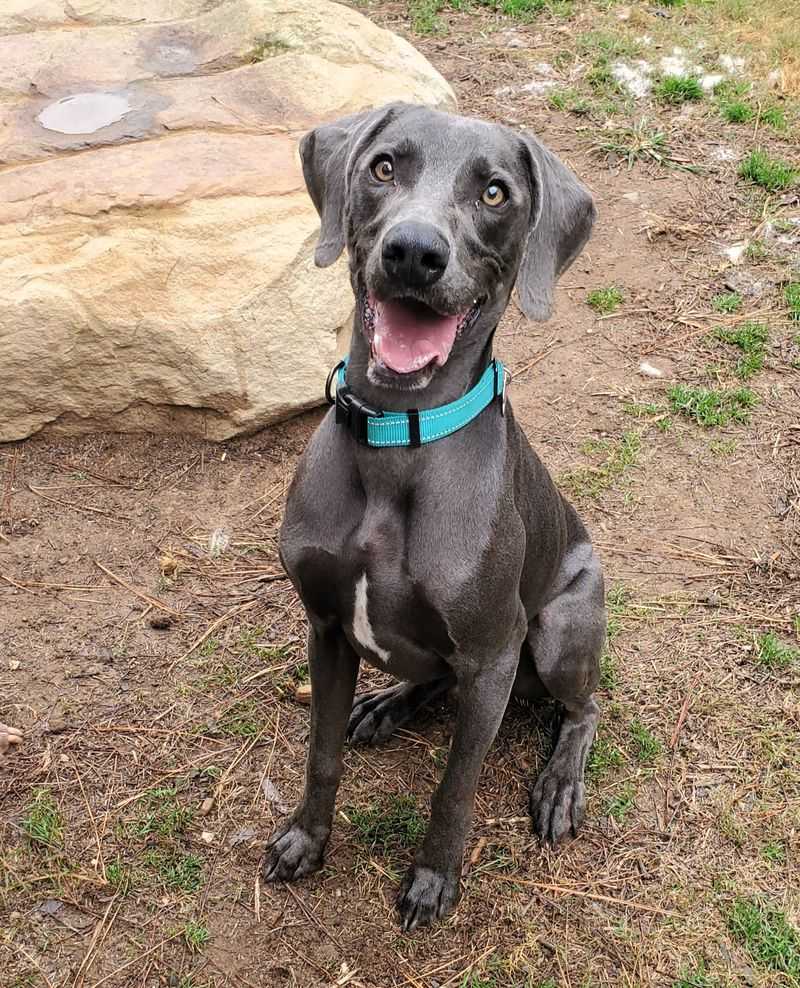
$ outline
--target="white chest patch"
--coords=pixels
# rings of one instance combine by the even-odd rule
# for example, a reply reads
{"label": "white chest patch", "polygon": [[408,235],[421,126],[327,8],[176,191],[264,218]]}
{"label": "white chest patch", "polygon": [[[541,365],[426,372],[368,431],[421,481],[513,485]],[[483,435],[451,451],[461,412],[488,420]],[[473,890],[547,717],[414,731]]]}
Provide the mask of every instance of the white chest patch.
{"label": "white chest patch", "polygon": [[379,646],[375,639],[372,627],[369,620],[367,607],[368,599],[368,585],[366,572],[364,572],[357,582],[355,588],[355,598],[353,622],[353,635],[363,647],[379,657],[383,663],[388,663],[390,656],[389,652]]}

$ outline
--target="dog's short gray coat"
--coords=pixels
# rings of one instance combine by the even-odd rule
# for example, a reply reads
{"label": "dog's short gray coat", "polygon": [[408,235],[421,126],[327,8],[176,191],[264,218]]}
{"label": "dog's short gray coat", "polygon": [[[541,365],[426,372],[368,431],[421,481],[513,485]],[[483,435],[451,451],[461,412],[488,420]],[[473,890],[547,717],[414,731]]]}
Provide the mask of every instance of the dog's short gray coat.
{"label": "dog's short gray coat", "polygon": [[[461,865],[480,768],[511,696],[556,698],[565,711],[553,755],[529,795],[533,826],[543,841],[555,842],[578,829],[584,812],[584,768],[599,716],[593,696],[606,627],[602,571],[581,520],[556,487],[514,420],[513,411],[495,402],[463,430],[420,448],[373,449],[358,444],[328,413],[310,442],[291,486],[280,540],[282,560],[304,603],[310,626],[308,651],[312,685],[311,735],[304,797],[292,817],[270,840],[263,864],[266,879],[291,880],[319,869],[331,827],[346,735],[358,742],[381,742],[433,698],[457,686],[458,711],[447,769],[434,796],[427,833],[397,900],[402,923],[408,930],[444,915],[457,901]],[[492,336],[516,282],[522,311],[535,320],[549,317],[556,278],[581,251],[595,218],[591,197],[568,169],[533,137],[496,125],[401,103],[319,127],[304,138],[301,149],[305,179],[322,221],[316,263],[330,265],[347,248],[357,308],[347,380],[356,395],[382,409],[431,408],[455,399],[472,387],[491,359]],[[367,299],[415,298],[442,313],[460,313],[478,305],[445,364],[397,376],[374,359],[365,318]],[[446,267],[435,275],[418,274],[398,284],[397,267],[386,263],[387,234],[408,223],[447,244]],[[400,685],[353,699],[360,659],[396,676]],[[481,198],[488,185],[502,187],[506,201],[497,209]],[[377,181],[374,165],[389,159],[392,181]]]}

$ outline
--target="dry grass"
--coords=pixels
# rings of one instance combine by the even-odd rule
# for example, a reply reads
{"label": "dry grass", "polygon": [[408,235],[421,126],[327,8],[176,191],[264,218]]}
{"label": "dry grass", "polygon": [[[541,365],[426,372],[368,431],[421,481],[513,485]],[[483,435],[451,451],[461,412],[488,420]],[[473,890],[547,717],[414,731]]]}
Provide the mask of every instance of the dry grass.
{"label": "dry grass", "polygon": [[800,19],[795,6],[782,0],[766,0],[756,3],[745,0],[719,0],[704,7],[703,22],[706,29],[737,46],[742,45],[746,46],[758,64],[763,76],[776,67],[780,70],[780,90],[791,99],[800,99]]}

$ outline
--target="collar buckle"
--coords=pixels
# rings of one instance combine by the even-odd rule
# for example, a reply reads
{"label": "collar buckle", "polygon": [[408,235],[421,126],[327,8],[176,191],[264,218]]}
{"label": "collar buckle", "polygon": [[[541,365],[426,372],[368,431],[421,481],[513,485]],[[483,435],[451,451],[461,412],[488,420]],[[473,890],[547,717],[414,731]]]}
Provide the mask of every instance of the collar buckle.
{"label": "collar buckle", "polygon": [[370,418],[381,418],[384,414],[382,410],[376,409],[361,400],[346,385],[337,389],[335,397],[335,421],[337,425],[345,425],[356,440],[363,445],[369,445],[368,436],[368,423]]}

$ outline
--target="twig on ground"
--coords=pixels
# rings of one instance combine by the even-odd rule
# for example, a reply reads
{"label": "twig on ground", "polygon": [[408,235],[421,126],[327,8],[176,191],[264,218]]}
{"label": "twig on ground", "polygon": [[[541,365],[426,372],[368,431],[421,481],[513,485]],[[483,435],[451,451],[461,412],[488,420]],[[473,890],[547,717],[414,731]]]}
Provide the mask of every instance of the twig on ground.
{"label": "twig on ground", "polygon": [[149,605],[179,618],[184,617],[180,612],[176,611],[154,597],[136,589],[120,577],[115,574],[97,560],[94,560],[95,565],[111,579],[138,598]]}
{"label": "twig on ground", "polygon": [[508,882],[520,885],[524,885],[564,895],[574,896],[612,904],[641,911],[677,918],[679,914],[651,905],[590,892],[558,885],[552,885],[508,876],[494,875],[495,880]]}

